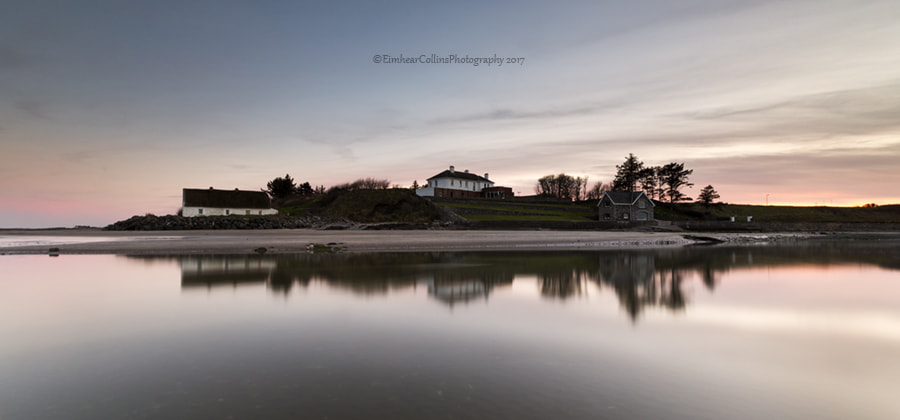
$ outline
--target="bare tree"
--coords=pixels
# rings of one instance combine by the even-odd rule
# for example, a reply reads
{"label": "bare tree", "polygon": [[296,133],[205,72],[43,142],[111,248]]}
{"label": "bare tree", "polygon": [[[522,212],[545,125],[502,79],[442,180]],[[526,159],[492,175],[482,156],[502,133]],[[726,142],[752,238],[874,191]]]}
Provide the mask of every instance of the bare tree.
{"label": "bare tree", "polygon": [[612,184],[608,183],[598,182],[588,189],[587,190],[585,195],[585,199],[590,200],[598,200],[607,192],[612,190]]}
{"label": "bare tree", "polygon": [[549,197],[567,199],[580,199],[586,180],[579,177],[574,177],[563,173],[556,175],[547,175],[539,179],[535,186],[535,192],[539,195]]}

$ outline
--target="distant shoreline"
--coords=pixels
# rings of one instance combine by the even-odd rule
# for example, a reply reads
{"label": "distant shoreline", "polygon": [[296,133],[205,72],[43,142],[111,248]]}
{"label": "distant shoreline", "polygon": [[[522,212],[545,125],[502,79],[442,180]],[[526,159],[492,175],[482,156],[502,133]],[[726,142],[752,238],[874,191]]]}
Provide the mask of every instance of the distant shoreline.
{"label": "distant shoreline", "polygon": [[[0,235],[12,238],[63,238],[77,243],[13,246],[0,248],[0,254],[118,254],[122,255],[147,254],[278,253],[291,253],[315,251],[366,252],[488,251],[499,250],[541,250],[552,251],[676,247],[694,244],[711,243],[749,244],[758,243],[803,241],[814,238],[841,237],[900,239],[900,234],[875,232],[859,233],[811,233],[793,232],[771,233],[721,233],[610,231],[500,230],[315,230],[311,229],[265,230],[135,231],[105,231],[98,229],[52,229],[46,230],[10,229],[0,231]],[[77,242],[79,238],[85,238],[85,242]]]}

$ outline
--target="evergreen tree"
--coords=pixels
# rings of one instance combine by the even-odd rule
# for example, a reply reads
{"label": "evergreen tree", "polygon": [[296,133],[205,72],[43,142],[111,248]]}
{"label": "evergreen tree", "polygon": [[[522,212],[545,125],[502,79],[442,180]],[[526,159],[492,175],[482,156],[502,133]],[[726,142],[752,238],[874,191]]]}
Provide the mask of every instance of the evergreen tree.
{"label": "evergreen tree", "polygon": [[637,184],[641,177],[641,172],[644,168],[643,163],[637,157],[630,153],[629,153],[622,165],[616,165],[617,172],[613,182],[613,191],[621,191],[634,192]]}
{"label": "evergreen tree", "polygon": [[286,174],[285,177],[278,177],[267,183],[267,190],[264,190],[273,198],[281,198],[293,195],[297,192],[296,184],[289,174]]}
{"label": "evergreen tree", "polygon": [[698,196],[697,201],[707,207],[711,206],[720,196],[717,192],[712,185],[708,185],[702,189]]}
{"label": "evergreen tree", "polygon": [[672,162],[663,166],[660,170],[662,182],[665,186],[665,193],[670,203],[675,203],[681,201],[691,201],[691,198],[687,196],[680,191],[682,187],[691,187],[695,184],[689,182],[688,178],[693,172],[693,170],[684,170],[684,163]]}

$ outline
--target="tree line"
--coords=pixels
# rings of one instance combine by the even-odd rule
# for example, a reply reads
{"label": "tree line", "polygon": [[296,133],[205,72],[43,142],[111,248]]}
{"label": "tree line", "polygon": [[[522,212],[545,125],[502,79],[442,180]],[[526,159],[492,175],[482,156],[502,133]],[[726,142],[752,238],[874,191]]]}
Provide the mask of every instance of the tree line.
{"label": "tree line", "polygon": [[[599,182],[588,188],[588,177],[575,177],[565,174],[547,175],[539,179],[535,186],[535,192],[540,196],[572,200],[576,201],[598,199],[607,191],[616,191],[631,192],[642,191],[652,199],[672,203],[693,201],[683,190],[695,186],[689,181],[694,169],[686,169],[683,162],[672,162],[657,166],[646,165],[634,155],[630,153],[622,164],[616,166],[616,173],[611,183],[606,184]],[[720,197],[711,184],[701,190],[696,201],[708,206]]]}
{"label": "tree line", "polygon": [[275,199],[294,197],[310,197],[321,196],[333,191],[344,191],[366,189],[386,189],[390,188],[390,181],[385,179],[367,178],[360,178],[355,181],[342,184],[335,185],[327,189],[324,186],[312,187],[309,182],[305,182],[298,184],[288,173],[283,177],[277,177],[267,183],[267,188],[262,190]]}

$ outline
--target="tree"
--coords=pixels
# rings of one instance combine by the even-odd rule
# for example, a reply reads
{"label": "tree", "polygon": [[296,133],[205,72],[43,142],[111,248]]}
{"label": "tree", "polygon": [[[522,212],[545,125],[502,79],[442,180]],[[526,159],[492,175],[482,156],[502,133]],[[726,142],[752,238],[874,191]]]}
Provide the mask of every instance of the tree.
{"label": "tree", "polygon": [[349,191],[356,190],[379,189],[389,189],[391,185],[389,180],[383,179],[377,179],[369,177],[365,178],[361,178],[349,183],[340,184],[332,186],[328,189],[328,192],[335,191]]}
{"label": "tree", "polygon": [[689,201],[692,199],[680,192],[681,188],[686,187],[692,187],[694,184],[688,181],[689,176],[693,173],[693,170],[685,170],[683,163],[672,162],[663,166],[660,170],[660,174],[662,183],[665,187],[664,191],[670,203],[675,203],[681,201]]}
{"label": "tree", "polygon": [[587,189],[588,177],[574,177],[572,185],[572,198],[576,201],[580,201],[586,197],[587,193]]}
{"label": "tree", "polygon": [[297,189],[296,184],[289,174],[286,174],[285,177],[277,177],[267,183],[267,190],[264,190],[273,198],[282,198],[290,196],[296,193]]}
{"label": "tree", "polygon": [[640,172],[644,169],[643,164],[637,157],[630,153],[629,153],[622,165],[616,165],[617,172],[613,181],[613,191],[621,191],[634,192],[636,185],[640,179]]}
{"label": "tree", "polygon": [[414,180],[411,187],[412,190],[416,190],[419,189],[419,185],[417,181],[418,180]]}
{"label": "tree", "polygon": [[590,200],[599,200],[607,192],[612,190],[612,184],[608,183],[598,182],[588,189],[585,196],[585,199]]}
{"label": "tree", "polygon": [[578,200],[581,198],[587,179],[579,177],[573,177],[566,174],[562,173],[557,175],[547,175],[539,179],[535,186],[535,192],[539,195],[547,197],[566,199],[574,199]]}
{"label": "tree", "polygon": [[713,205],[716,199],[720,198],[720,196],[717,192],[712,185],[708,185],[702,189],[697,198],[697,201],[702,204],[706,207]]}
{"label": "tree", "polygon": [[299,185],[296,189],[296,193],[302,196],[308,197],[314,195],[314,191],[309,182],[303,182],[305,183]]}
{"label": "tree", "polygon": [[386,189],[390,188],[390,181],[386,179],[377,179],[368,177],[366,178],[361,178],[355,181],[351,184],[354,188],[352,189]]}
{"label": "tree", "polygon": [[641,189],[652,199],[658,198],[659,176],[660,167],[655,166],[653,167],[646,167],[639,171],[638,176],[638,182],[640,183]]}

